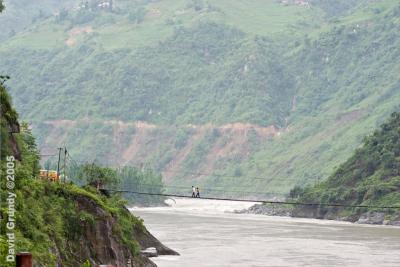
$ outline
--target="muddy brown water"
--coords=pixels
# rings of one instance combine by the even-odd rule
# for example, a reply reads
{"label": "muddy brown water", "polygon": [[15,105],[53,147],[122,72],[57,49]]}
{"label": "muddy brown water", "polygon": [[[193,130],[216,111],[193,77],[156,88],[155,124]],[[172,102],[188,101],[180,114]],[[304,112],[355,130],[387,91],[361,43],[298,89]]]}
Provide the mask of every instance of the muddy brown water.
{"label": "muddy brown water", "polygon": [[160,267],[172,267],[189,266],[193,267],[214,266],[317,266],[349,266],[400,267],[400,227],[360,225],[342,222],[276,217],[257,215],[226,213],[238,209],[249,207],[253,203],[235,203],[224,201],[195,200],[189,199],[176,199],[172,207],[131,209],[133,213],[143,218],[148,229],[161,241],[166,245],[179,252],[182,256],[166,256],[154,258],[154,262]]}

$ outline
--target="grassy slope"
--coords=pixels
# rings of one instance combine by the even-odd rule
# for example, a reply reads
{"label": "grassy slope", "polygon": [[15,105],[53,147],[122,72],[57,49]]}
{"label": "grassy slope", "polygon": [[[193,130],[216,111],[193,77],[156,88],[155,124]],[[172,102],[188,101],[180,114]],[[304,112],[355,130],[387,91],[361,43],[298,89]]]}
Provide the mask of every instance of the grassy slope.
{"label": "grassy slope", "polygon": [[[85,237],[87,229],[95,229],[95,225],[101,221],[113,218],[119,221],[113,226],[115,239],[129,249],[132,254],[137,256],[137,261],[140,262],[139,253],[140,247],[134,237],[137,229],[144,229],[142,221],[130,215],[118,199],[111,199],[100,196],[97,192],[83,189],[73,185],[62,185],[39,181],[31,179],[21,179],[16,191],[18,202],[17,200],[18,221],[16,233],[17,239],[16,247],[17,251],[30,251],[33,255],[35,262],[41,265],[53,266],[57,262],[67,266],[77,266],[83,263],[86,259],[81,257],[79,251],[86,248],[82,248],[82,240],[86,238],[95,238],[89,236]],[[103,217],[80,208],[77,198],[85,198],[89,201],[95,201],[106,217]],[[2,244],[2,255],[4,255],[5,244]]]}
{"label": "grassy slope", "polygon": [[[9,38],[2,47],[18,47],[41,49],[52,49],[56,45],[62,47],[68,36],[68,31],[72,26],[92,25],[96,34],[93,40],[101,44],[105,49],[136,48],[151,45],[172,35],[174,27],[190,27],[202,21],[212,21],[236,27],[241,30],[252,35],[291,34],[300,34],[316,28],[322,20],[323,12],[317,8],[311,9],[295,6],[284,6],[272,0],[266,1],[253,0],[249,1],[225,1],[215,0],[203,1],[202,9],[197,10],[191,5],[192,1],[186,0],[167,0],[165,1],[157,1],[146,4],[129,1],[118,1],[116,7],[121,9],[112,14],[105,11],[80,13],[76,11],[70,11],[67,19],[61,23],[61,28],[54,23],[56,16],[45,17],[40,20],[14,37]],[[136,23],[129,20],[129,14],[140,7],[145,8],[147,13],[141,23]],[[86,23],[82,23],[77,17],[82,17],[92,13],[94,17]],[[47,33],[47,38],[54,39],[51,43],[45,42],[44,35],[40,33]]]}

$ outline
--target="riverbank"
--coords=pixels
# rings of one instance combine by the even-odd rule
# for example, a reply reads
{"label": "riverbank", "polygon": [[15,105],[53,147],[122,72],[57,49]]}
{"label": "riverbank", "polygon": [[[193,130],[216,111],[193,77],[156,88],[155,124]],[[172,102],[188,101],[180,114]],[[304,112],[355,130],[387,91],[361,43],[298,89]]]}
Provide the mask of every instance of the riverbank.
{"label": "riverbank", "polygon": [[305,218],[316,219],[331,220],[351,222],[353,223],[360,224],[385,225],[400,226],[400,214],[388,216],[388,214],[384,212],[366,212],[358,214],[350,214],[346,216],[340,216],[333,210],[326,212],[322,215],[319,209],[314,207],[310,208],[295,208],[292,206],[286,205],[260,204],[256,204],[248,208],[239,210],[235,210],[234,213],[241,214],[252,214],[272,216],[278,216],[298,218]]}

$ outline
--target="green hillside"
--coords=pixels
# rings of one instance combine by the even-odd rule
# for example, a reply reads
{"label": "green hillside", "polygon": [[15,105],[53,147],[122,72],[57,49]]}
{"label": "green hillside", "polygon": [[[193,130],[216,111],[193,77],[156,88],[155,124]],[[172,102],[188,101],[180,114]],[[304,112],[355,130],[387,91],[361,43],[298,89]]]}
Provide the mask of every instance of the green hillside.
{"label": "green hillside", "polygon": [[[96,189],[89,186],[83,188],[71,183],[61,183],[42,180],[37,177],[39,170],[39,153],[35,144],[35,140],[26,124],[19,126],[18,115],[11,105],[11,100],[1,78],[0,85],[0,94],[1,106],[0,117],[1,129],[0,136],[1,142],[0,153],[2,177],[0,187],[0,194],[2,201],[0,212],[1,221],[0,252],[2,259],[1,266],[15,266],[15,262],[5,262],[6,255],[14,255],[18,252],[27,251],[33,253],[33,265],[44,266],[86,266],[85,262],[92,266],[102,264],[125,265],[128,260],[135,266],[152,266],[151,262],[140,254],[140,250],[144,249],[143,244],[157,246],[165,254],[176,254],[156,240],[145,228],[141,219],[133,216],[125,207],[126,201],[117,195],[109,197],[99,193]],[[112,253],[104,253],[105,250],[116,251]]]}
{"label": "green hillside", "polygon": [[359,0],[330,2],[323,0],[297,1],[259,0],[243,1],[207,0],[124,1],[113,1],[112,8],[99,9],[92,0],[87,7],[70,0],[72,8],[60,6],[57,14],[40,18],[27,28],[18,30],[0,43],[0,72],[10,74],[11,93],[24,119],[31,121],[41,149],[48,151],[66,142],[80,161],[98,160],[112,165],[147,164],[164,173],[165,181],[171,186],[187,186],[195,182],[204,188],[256,191],[278,195],[285,194],[296,184],[312,184],[325,177],[361,143],[362,137],[378,125],[391,113],[399,109],[400,5],[396,0]]}
{"label": "green hillside", "polygon": [[[273,40],[261,37],[284,32],[286,37],[317,27],[319,11],[293,5],[285,6],[273,1],[234,1],[177,1],[121,1],[112,12],[85,9],[67,11],[41,21],[4,42],[0,47],[2,69],[13,76],[12,87],[22,95],[15,100],[25,117],[34,121],[62,118],[73,119],[87,117],[128,121],[143,120],[160,124],[183,123],[223,123],[237,121],[248,121],[263,125],[283,125],[283,119],[288,113],[293,87],[292,78],[280,64],[278,44]],[[19,79],[18,73],[27,73],[31,90],[27,91],[25,83]],[[146,9],[140,21],[131,19],[138,9]],[[260,12],[259,16],[254,15],[254,11]],[[47,90],[43,83],[48,84]]]}
{"label": "green hillside", "polygon": [[399,111],[400,95],[400,81],[398,75],[400,68],[397,60],[400,54],[398,33],[399,29],[398,8],[380,17],[370,21],[366,24],[360,22],[339,26],[311,41],[304,50],[300,50],[287,63],[294,68],[294,73],[298,73],[297,77],[296,106],[288,118],[289,126],[289,133],[284,134],[280,140],[275,140],[266,148],[255,154],[254,160],[244,164],[244,169],[258,169],[272,180],[269,185],[274,187],[285,188],[288,183],[296,183],[300,185],[307,183],[313,183],[328,176],[332,172],[332,168],[338,165],[360,144],[363,137],[383,122],[386,117],[393,111]]}
{"label": "green hillside", "polygon": [[[300,196],[300,201],[315,203],[337,203],[351,205],[369,205],[392,206],[400,206],[400,113],[393,113],[388,121],[381,126],[380,129],[365,138],[362,146],[344,163],[325,181],[313,187],[306,188],[297,192]],[[362,209],[336,208],[321,206],[316,213],[316,217],[325,217],[329,212],[330,216],[343,217],[352,214],[359,214],[366,211]],[[393,210],[385,210],[389,214],[396,212]]]}

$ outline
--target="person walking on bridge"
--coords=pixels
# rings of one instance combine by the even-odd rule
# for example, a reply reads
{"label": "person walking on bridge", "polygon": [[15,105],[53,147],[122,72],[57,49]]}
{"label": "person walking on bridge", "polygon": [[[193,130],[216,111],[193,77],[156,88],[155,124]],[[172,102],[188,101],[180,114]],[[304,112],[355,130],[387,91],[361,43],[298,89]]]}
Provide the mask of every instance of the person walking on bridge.
{"label": "person walking on bridge", "polygon": [[193,185],[192,187],[192,198],[195,198],[196,196],[196,189]]}
{"label": "person walking on bridge", "polygon": [[197,187],[196,190],[196,198],[200,198],[200,194],[199,187]]}

